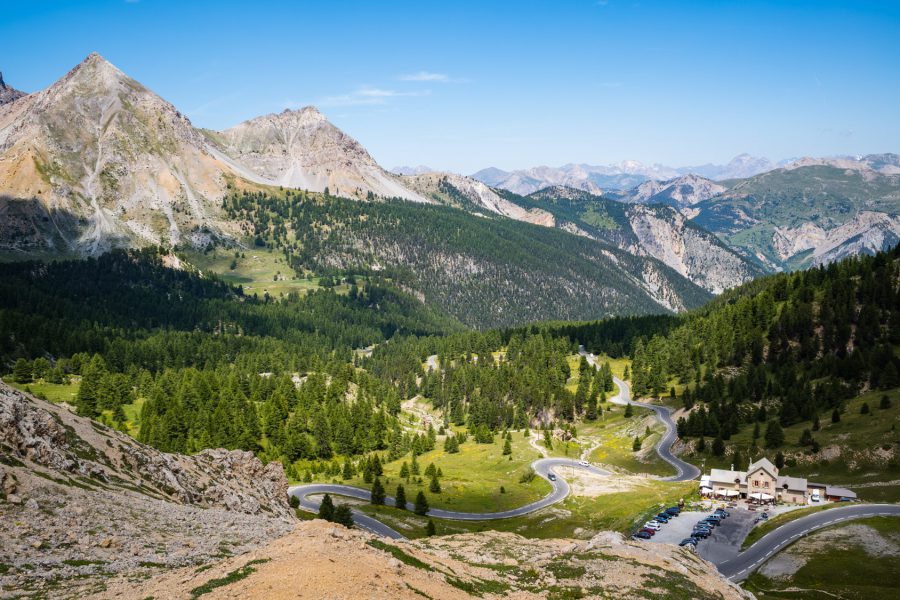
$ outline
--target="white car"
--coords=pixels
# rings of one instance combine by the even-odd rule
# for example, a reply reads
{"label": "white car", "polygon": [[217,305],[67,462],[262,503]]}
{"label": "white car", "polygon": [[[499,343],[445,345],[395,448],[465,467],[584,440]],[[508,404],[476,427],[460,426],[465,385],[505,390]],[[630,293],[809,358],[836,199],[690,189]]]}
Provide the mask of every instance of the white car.
{"label": "white car", "polygon": [[813,491],[811,498],[812,502],[820,502],[820,495],[818,491],[816,490],[817,491]]}
{"label": "white car", "polygon": [[655,531],[659,531],[661,528],[661,524],[658,522],[654,521],[650,521],[650,522],[645,523],[644,527]]}
{"label": "white car", "polygon": [[579,465],[583,467],[587,467],[591,465],[585,460],[581,460],[580,462],[579,460]]}

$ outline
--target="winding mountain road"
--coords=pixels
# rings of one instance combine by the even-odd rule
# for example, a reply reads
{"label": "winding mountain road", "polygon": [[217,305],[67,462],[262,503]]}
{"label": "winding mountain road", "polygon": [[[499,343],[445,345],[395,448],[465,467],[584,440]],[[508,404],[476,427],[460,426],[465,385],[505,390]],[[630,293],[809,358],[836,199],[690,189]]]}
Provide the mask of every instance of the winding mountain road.
{"label": "winding mountain road", "polygon": [[[677,439],[677,429],[671,417],[673,410],[669,407],[630,400],[630,386],[624,381],[614,376],[613,380],[620,390],[617,395],[609,399],[611,403],[622,405],[630,404],[653,411],[658,419],[667,430],[656,445],[656,452],[664,460],[676,469],[678,474],[662,479],[666,481],[689,481],[697,478],[701,475],[699,468],[678,458],[671,453],[671,448]],[[594,368],[599,368],[594,355],[586,352],[583,346],[579,350],[579,354],[585,357]]]}
{"label": "winding mountain road", "polygon": [[[602,476],[609,476],[610,472],[590,465],[586,466],[574,460],[562,458],[542,458],[534,461],[531,465],[537,475],[547,480],[552,485],[552,491],[541,499],[514,509],[503,511],[478,513],[454,511],[433,508],[428,511],[429,516],[445,519],[465,521],[481,521],[511,518],[526,515],[561,501],[570,494],[570,486],[560,473],[563,467],[578,469]],[[349,497],[369,502],[371,498],[371,491],[355,487],[337,484],[308,484],[291,487],[288,491],[289,496],[297,497],[302,508],[311,512],[318,511],[320,499],[310,497],[326,494]],[[369,516],[353,510],[353,522],[362,528],[382,536],[397,539],[403,539],[402,534]],[[392,497],[387,497],[385,505],[394,506],[396,500]],[[414,508],[414,503],[407,502],[406,506],[411,512]],[[548,476],[552,471],[556,478],[552,480]]]}
{"label": "winding mountain road", "polygon": [[[751,574],[772,556],[803,536],[820,529],[849,520],[877,516],[900,516],[900,505],[882,504],[854,504],[818,512],[787,523],[770,532],[737,556],[721,562],[713,561],[721,574],[733,581],[741,581]],[[542,458],[531,463],[535,473],[551,484],[552,490],[548,495],[532,503],[507,511],[471,513],[431,508],[427,515],[448,520],[481,521],[512,518],[526,515],[564,500],[570,494],[570,486],[562,476],[562,470],[566,467],[583,470],[602,476],[611,475],[608,471],[567,458]],[[630,386],[621,379],[613,377],[620,392],[608,401],[621,405],[631,404],[654,411],[658,420],[665,426],[666,431],[656,445],[657,454],[676,469],[677,473],[662,480],[671,481],[690,481],[700,476],[700,469],[672,455],[671,448],[677,438],[677,430],[671,416],[673,411],[669,407],[630,400]],[[290,487],[288,491],[289,496],[297,497],[303,510],[317,513],[322,495],[344,496],[368,502],[371,498],[370,491],[346,485],[314,483]],[[353,521],[359,527],[380,536],[395,539],[406,539],[402,534],[380,521],[357,510],[353,510]],[[599,367],[594,356],[581,347],[580,352],[595,369]],[[394,498],[388,497],[385,504],[395,506]],[[414,510],[414,503],[407,503],[407,510]],[[551,471],[555,476],[554,481],[549,478]]]}
{"label": "winding mountain road", "polygon": [[740,581],[746,578],[776,553],[782,550],[801,537],[819,529],[850,520],[878,516],[900,516],[900,505],[882,504],[851,504],[814,513],[787,523],[770,532],[734,558],[720,563],[716,563],[716,567],[724,576],[733,581]]}

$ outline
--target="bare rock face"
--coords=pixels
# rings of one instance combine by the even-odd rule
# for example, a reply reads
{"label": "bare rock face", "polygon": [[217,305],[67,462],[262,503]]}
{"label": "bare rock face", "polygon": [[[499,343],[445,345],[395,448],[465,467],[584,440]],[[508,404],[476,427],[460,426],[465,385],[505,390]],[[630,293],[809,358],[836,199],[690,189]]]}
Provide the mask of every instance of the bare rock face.
{"label": "bare rock face", "polygon": [[177,109],[96,54],[91,55],[47,89],[0,106],[0,208],[0,212],[24,213],[25,226],[17,228],[4,227],[0,233],[0,244],[22,250],[43,246],[95,255],[113,246],[203,241],[200,229],[213,227],[211,216],[226,184],[222,176],[225,167],[204,149],[205,139]]}
{"label": "bare rock face", "polygon": [[359,142],[332,125],[315,107],[310,106],[297,110],[286,110],[281,113],[265,115],[250,120],[222,132],[208,132],[210,138],[224,154],[247,168],[264,181],[270,184],[321,192],[327,188],[331,194],[364,198],[370,193],[385,198],[397,197],[418,202],[428,202],[423,196],[406,188],[397,176],[382,169]]}
{"label": "bare rock face", "polygon": [[81,477],[115,487],[120,486],[126,489],[137,486],[178,503],[220,508],[250,514],[264,513],[282,517],[292,515],[287,501],[287,479],[279,462],[265,465],[250,452],[219,449],[206,450],[192,457],[164,453],[139,443],[121,433],[75,415],[64,409],[28,396],[0,382],[0,442],[5,450],[20,461],[65,476]]}
{"label": "bare rock face", "polygon": [[678,208],[689,207],[708,199],[712,198],[725,191],[726,187],[708,179],[693,174],[689,174],[665,181],[650,180],[629,191],[622,199],[629,202],[652,204],[666,204]]}
{"label": "bare rock face", "polygon": [[0,72],[0,106],[14,101],[26,95],[25,93],[8,86],[4,81],[2,72]]}
{"label": "bare rock face", "polygon": [[75,415],[64,408],[39,400],[0,384],[0,522],[18,525],[0,528],[0,589],[24,589],[57,597],[94,597],[111,574],[145,577],[169,568],[206,563],[226,555],[246,553],[287,533],[297,524],[287,503],[287,480],[279,463],[264,465],[249,452],[214,449],[192,456],[166,454],[139,443],[121,433]]}

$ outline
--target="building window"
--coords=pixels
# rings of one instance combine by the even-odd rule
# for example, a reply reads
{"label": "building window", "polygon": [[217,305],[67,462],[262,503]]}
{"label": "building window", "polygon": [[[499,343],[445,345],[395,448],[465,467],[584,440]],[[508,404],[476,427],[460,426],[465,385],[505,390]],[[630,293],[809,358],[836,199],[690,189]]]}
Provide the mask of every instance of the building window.
{"label": "building window", "polygon": [[769,483],[768,481],[764,481],[763,483],[763,487],[767,489],[769,488]]}
{"label": "building window", "polygon": [[753,486],[755,487],[759,487],[759,481],[757,480],[753,480]]}

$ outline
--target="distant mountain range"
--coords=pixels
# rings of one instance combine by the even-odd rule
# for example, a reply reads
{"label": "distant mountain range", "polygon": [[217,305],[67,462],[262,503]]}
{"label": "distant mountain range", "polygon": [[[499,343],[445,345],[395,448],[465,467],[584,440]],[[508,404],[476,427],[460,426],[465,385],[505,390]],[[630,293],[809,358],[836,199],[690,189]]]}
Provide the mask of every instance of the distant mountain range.
{"label": "distant mountain range", "polygon": [[[890,154],[824,159],[805,158],[783,165],[742,154],[725,165],[672,168],[629,161],[607,166],[574,165],[509,172],[487,168],[471,177],[436,171],[424,166],[383,169],[360,143],[333,125],[313,107],[260,116],[220,132],[195,128],[178,109],[94,53],[47,89],[26,95],[0,82],[0,251],[13,256],[95,255],[114,247],[160,244],[201,248],[242,243],[249,231],[269,225],[228,218],[222,200],[235,192],[277,194],[291,188],[375,204],[362,219],[380,219],[376,204],[392,200],[453,207],[464,212],[468,230],[501,236],[500,230],[474,226],[486,219],[508,219],[560,230],[566,234],[552,243],[589,257],[606,279],[616,264],[627,271],[628,292],[608,305],[611,311],[627,310],[627,297],[645,293],[662,308],[679,310],[768,271],[806,267],[861,252],[872,253],[900,240],[900,157]],[[585,292],[600,281],[564,279],[556,284]],[[519,246],[506,250],[514,254],[537,251],[517,232]],[[427,268],[406,255],[393,257],[406,268]],[[476,253],[454,245],[478,271]],[[360,237],[353,252],[358,254],[373,241]],[[547,256],[549,272],[567,270]],[[444,227],[423,217],[418,228]],[[492,268],[500,276],[499,255],[491,254]],[[380,251],[367,255],[382,262],[390,258]],[[415,227],[404,226],[402,235],[415,236]],[[528,318],[554,317],[540,312],[527,314]],[[579,242],[562,241],[567,234],[583,239]],[[412,240],[398,241],[410,253]],[[351,249],[341,246],[345,263]],[[434,231],[423,237],[438,243]]]}
{"label": "distant mountain range", "polygon": [[675,168],[657,164],[649,165],[631,160],[609,165],[599,166],[583,164],[569,164],[556,168],[544,166],[512,171],[505,171],[491,167],[474,173],[472,177],[493,187],[498,187],[522,194],[528,194],[550,186],[566,186],[584,190],[594,194],[600,194],[607,190],[624,190],[632,188],[648,180],[668,180],[683,175],[692,174],[717,181],[722,180],[748,177],[771,170],[780,166],[767,159],[741,154],[725,165],[705,165]]}

